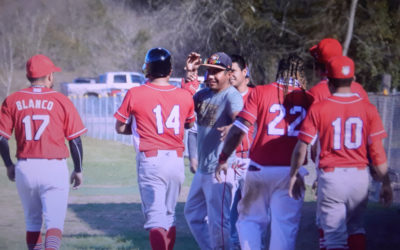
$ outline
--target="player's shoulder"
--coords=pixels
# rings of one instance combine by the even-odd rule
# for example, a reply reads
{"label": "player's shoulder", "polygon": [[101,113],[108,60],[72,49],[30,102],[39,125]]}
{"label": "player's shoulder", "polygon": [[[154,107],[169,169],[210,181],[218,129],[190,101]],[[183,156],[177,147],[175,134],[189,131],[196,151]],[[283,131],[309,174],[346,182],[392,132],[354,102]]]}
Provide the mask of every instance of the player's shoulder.
{"label": "player's shoulder", "polygon": [[233,95],[242,97],[240,93],[235,87],[231,86],[229,86],[226,93],[229,95]]}
{"label": "player's shoulder", "polygon": [[270,83],[262,85],[258,85],[252,89],[252,92],[263,93],[263,92],[268,93],[270,90],[278,88],[277,87],[277,83],[273,82],[271,83]]}
{"label": "player's shoulder", "polygon": [[351,87],[354,87],[359,89],[363,89],[364,90],[363,86],[359,83],[355,81],[354,80],[351,84]]}
{"label": "player's shoulder", "polygon": [[366,107],[367,111],[374,112],[374,113],[378,112],[378,111],[377,107],[373,104],[369,102],[370,101],[362,98],[361,99],[363,100],[359,101],[363,104],[362,105]]}
{"label": "player's shoulder", "polygon": [[325,92],[329,92],[330,95],[330,93],[328,83],[328,81],[326,80],[322,80],[316,84],[308,90],[312,95],[324,94]]}
{"label": "player's shoulder", "polygon": [[207,87],[205,88],[204,88],[195,93],[196,94],[192,97],[196,100],[200,100],[205,98],[211,95],[209,94],[212,94],[211,89]]}
{"label": "player's shoulder", "polygon": [[173,94],[175,97],[183,102],[193,102],[193,97],[190,92],[186,90],[181,88],[175,87]]}

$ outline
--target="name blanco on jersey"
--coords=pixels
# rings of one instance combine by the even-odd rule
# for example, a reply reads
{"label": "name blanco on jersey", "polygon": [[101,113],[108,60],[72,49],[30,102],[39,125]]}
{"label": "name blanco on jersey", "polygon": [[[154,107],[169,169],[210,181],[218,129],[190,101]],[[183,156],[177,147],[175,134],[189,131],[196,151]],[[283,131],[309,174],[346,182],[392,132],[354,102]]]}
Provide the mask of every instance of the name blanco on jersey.
{"label": "name blanco on jersey", "polygon": [[51,101],[46,100],[42,100],[38,99],[38,100],[29,99],[26,104],[26,100],[22,100],[16,101],[16,105],[18,110],[29,109],[29,108],[36,109],[42,109],[51,111],[54,103]]}

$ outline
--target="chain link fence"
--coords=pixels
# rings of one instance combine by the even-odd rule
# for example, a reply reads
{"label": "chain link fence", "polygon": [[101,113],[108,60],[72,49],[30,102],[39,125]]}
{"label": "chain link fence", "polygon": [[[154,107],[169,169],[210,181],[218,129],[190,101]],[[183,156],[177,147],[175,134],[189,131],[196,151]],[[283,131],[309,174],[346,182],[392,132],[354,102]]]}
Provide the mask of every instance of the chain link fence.
{"label": "chain link fence", "polygon": [[[132,136],[117,134],[115,130],[115,119],[113,115],[120,105],[124,97],[123,95],[117,95],[110,97],[102,97],[98,98],[92,96],[80,98],[70,98],[78,110],[88,130],[87,136],[103,140],[111,140],[118,141],[125,144],[133,145]],[[370,102],[374,104],[377,108],[383,121],[388,136],[384,141],[384,145],[386,150],[390,172],[390,177],[393,183],[394,197],[395,202],[400,203],[400,94],[395,94],[387,96],[373,94],[369,95]],[[370,200],[379,200],[379,190],[380,184],[372,180],[370,188]],[[312,174],[313,178],[316,174]],[[186,144],[186,135],[185,142]]]}

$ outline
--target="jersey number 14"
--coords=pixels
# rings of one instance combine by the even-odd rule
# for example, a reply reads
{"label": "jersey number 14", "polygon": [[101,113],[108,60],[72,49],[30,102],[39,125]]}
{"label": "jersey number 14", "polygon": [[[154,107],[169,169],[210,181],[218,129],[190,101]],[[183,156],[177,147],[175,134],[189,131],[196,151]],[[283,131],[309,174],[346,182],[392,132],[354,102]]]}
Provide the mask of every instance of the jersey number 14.
{"label": "jersey number 14", "polygon": [[[179,109],[179,105],[174,105],[171,111],[166,120],[165,125],[166,128],[173,129],[175,135],[179,134],[180,128]],[[164,124],[163,120],[162,113],[161,105],[157,105],[153,110],[154,114],[155,112],[156,119],[157,133],[159,134],[163,134],[164,132]]]}

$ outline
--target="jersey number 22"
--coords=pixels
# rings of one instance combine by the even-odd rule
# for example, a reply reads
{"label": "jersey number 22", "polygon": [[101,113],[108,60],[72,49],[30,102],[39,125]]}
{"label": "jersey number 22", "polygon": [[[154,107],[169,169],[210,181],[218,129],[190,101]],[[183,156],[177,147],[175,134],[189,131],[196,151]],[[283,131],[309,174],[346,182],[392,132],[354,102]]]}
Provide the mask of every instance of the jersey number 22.
{"label": "jersey number 22", "polygon": [[[268,125],[268,134],[271,135],[284,135],[285,133],[285,129],[283,128],[277,128],[277,125],[282,122],[285,118],[286,114],[286,110],[284,106],[281,104],[273,104],[272,106],[271,104],[269,111],[270,113],[274,113],[279,112],[279,113]],[[306,110],[301,106],[293,106],[289,111],[290,115],[293,115],[298,114],[297,118],[288,125],[287,130],[287,135],[290,136],[297,136],[299,132],[299,130],[294,129],[302,122],[306,115]]]}

